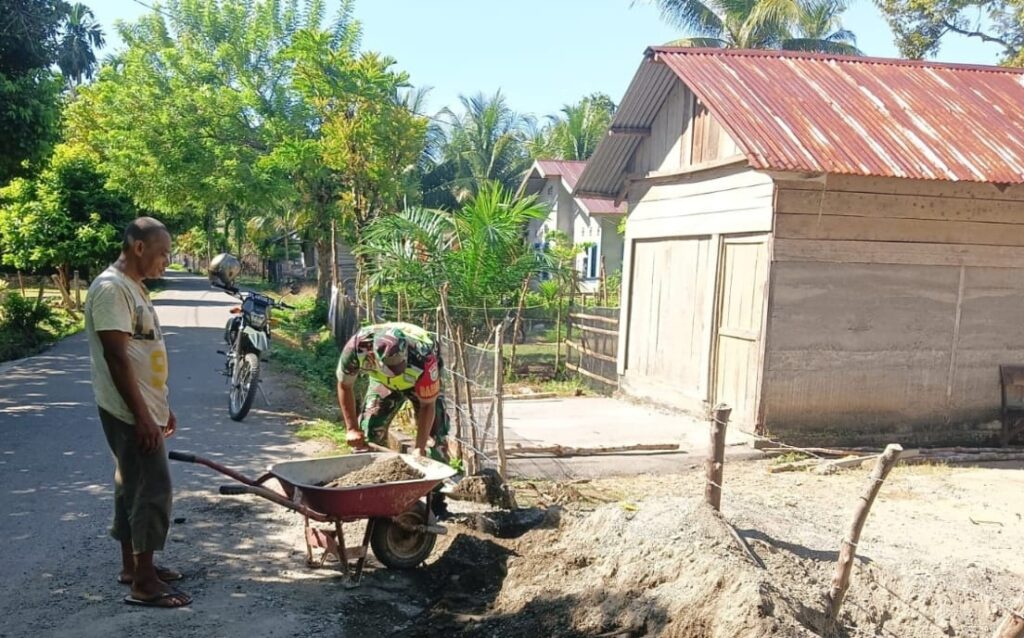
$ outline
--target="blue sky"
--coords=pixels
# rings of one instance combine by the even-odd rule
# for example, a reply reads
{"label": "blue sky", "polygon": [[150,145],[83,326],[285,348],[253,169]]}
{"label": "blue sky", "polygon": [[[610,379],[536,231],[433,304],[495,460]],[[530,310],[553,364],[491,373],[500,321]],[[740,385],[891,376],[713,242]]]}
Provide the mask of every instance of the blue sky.
{"label": "blue sky", "polygon": [[[656,8],[641,1],[632,6],[628,0],[356,0],[356,16],[363,26],[363,48],[380,51],[398,59],[398,66],[409,73],[413,84],[432,87],[427,104],[430,111],[457,104],[459,94],[491,93],[500,88],[514,110],[543,117],[591,92],[602,91],[618,103],[642,58],[644,48],[680,37],[678,32],[661,21]],[[858,45],[866,54],[881,57],[898,56],[890,30],[871,0],[854,0],[844,17],[844,25],[858,36]],[[108,35],[108,50],[122,46],[113,30],[116,19],[132,20],[149,11],[132,0],[83,0],[94,12]],[[996,64],[1000,49],[971,39],[959,37],[945,40],[938,61],[984,64]]]}

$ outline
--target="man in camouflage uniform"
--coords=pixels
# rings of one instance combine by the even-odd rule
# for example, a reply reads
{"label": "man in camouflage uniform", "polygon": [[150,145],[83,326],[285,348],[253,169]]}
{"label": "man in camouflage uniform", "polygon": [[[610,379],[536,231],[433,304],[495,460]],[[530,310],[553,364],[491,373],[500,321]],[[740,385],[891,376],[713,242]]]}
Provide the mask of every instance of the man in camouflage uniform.
{"label": "man in camouflage uniform", "polygon": [[[412,324],[395,322],[368,326],[362,329],[345,344],[337,366],[338,398],[347,431],[347,442],[355,451],[366,451],[367,441],[386,446],[389,425],[403,403],[408,399],[414,407],[416,427],[415,453],[447,463],[446,436],[450,428],[441,390],[441,360],[439,350],[432,335],[421,327]],[[365,374],[369,381],[361,414],[357,417],[354,385],[360,374]]]}

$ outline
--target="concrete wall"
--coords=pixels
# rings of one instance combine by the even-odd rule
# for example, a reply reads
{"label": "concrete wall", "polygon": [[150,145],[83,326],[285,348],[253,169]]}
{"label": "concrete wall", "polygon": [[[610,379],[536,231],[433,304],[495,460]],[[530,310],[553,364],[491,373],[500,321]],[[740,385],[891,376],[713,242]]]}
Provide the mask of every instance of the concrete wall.
{"label": "concrete wall", "polygon": [[1024,363],[1024,189],[1018,186],[1001,190],[991,185],[830,176],[827,181],[778,181],[761,421],[769,431],[793,442],[838,444],[902,442],[906,445],[987,442],[995,437],[991,422],[998,417],[1000,402],[999,363]]}

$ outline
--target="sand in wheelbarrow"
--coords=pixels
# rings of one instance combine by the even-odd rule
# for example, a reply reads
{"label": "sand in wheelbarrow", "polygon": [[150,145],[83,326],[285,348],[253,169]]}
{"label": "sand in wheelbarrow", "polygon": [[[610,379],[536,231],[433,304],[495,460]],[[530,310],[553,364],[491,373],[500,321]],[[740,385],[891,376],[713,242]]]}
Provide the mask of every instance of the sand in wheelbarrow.
{"label": "sand in wheelbarrow", "polygon": [[391,482],[420,479],[424,477],[423,473],[410,466],[397,456],[387,457],[388,458],[377,459],[368,465],[323,484],[324,487],[337,488],[387,483]]}

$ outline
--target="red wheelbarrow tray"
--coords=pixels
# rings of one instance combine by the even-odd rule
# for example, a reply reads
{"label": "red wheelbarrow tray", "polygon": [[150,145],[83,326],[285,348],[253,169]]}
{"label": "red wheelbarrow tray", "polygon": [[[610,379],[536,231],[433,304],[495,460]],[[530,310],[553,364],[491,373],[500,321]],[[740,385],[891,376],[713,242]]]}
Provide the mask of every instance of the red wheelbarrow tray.
{"label": "red wheelbarrow tray", "polygon": [[[442,481],[455,475],[457,471],[442,463],[426,458],[403,454],[361,453],[357,454],[280,462],[269,467],[269,474],[278,480],[289,499],[294,499],[297,489],[302,503],[312,510],[329,517],[348,521],[373,517],[394,517],[404,512]],[[424,474],[423,478],[375,484],[330,488],[317,485],[328,482],[364,467],[377,460],[398,455],[409,466]]]}

